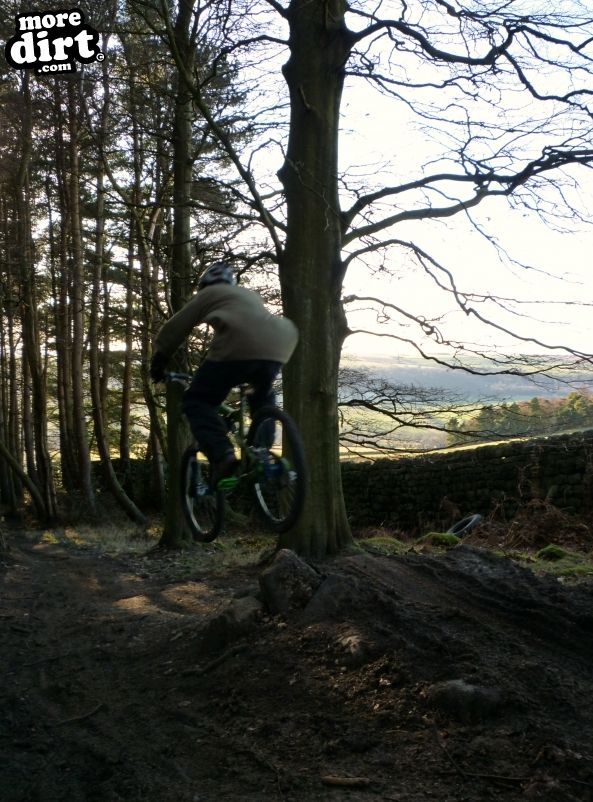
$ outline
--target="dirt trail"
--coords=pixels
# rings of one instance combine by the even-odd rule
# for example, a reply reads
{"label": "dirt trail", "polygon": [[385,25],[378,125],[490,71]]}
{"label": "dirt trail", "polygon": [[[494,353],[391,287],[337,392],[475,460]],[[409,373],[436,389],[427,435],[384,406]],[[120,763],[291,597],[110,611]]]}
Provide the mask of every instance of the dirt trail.
{"label": "dirt trail", "polygon": [[[132,557],[115,560],[94,551],[45,545],[31,535],[14,538],[9,560],[0,565],[0,798],[5,802],[221,802],[311,802],[315,800],[396,800],[402,802],[538,799],[553,802],[593,801],[593,585],[567,587],[552,578],[540,578],[506,560],[477,549],[459,547],[442,556],[346,557],[316,566],[326,577],[308,606],[286,619],[257,613],[258,568],[242,569],[222,575],[175,578],[164,562],[151,564]],[[251,612],[235,625],[222,615],[230,603]]]}

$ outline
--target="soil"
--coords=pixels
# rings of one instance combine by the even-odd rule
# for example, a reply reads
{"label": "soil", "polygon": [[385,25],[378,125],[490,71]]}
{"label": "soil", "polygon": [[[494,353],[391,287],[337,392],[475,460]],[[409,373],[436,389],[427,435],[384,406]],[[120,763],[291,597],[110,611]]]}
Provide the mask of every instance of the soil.
{"label": "soil", "polygon": [[534,573],[483,548],[464,545],[439,554],[413,552],[391,557],[362,553],[314,565],[321,582],[316,593],[284,616],[271,614],[258,600],[261,565],[179,570],[173,556],[109,556],[97,549],[45,542],[39,532],[10,533],[10,552],[0,563],[0,798],[5,802],[222,802],[306,802],[319,801],[475,802],[479,800],[593,801],[593,585],[588,578],[574,585]]}

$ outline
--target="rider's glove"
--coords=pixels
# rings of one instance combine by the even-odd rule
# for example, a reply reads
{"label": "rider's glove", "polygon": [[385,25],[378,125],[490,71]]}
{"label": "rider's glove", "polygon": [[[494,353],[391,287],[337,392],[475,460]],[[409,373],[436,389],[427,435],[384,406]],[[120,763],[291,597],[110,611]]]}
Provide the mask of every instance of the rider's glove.
{"label": "rider's glove", "polygon": [[150,370],[150,376],[154,382],[162,382],[165,377],[165,369],[169,359],[161,352],[156,351],[151,359]]}

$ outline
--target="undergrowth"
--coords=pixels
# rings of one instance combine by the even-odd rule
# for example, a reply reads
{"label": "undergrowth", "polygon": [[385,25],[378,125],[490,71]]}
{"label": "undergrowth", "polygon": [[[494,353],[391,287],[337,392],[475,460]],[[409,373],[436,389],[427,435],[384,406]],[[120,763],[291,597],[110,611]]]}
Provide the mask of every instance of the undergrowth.
{"label": "undergrowth", "polygon": [[[354,532],[356,545],[362,551],[381,556],[404,555],[409,552],[440,553],[466,544],[486,549],[510,558],[535,572],[553,575],[564,582],[593,577],[593,522],[560,510],[547,501],[536,499],[522,505],[508,521],[500,508],[495,508],[473,532],[461,538],[446,532],[434,531],[415,536],[383,526],[365,527]],[[158,548],[164,521],[155,516],[148,527],[140,527],[123,519],[99,525],[79,524],[49,529],[33,534],[43,545],[95,551],[116,558],[123,558],[135,564],[143,574],[164,573],[176,578],[223,574],[231,570],[255,566],[275,551],[276,537],[247,520],[237,521],[213,543],[199,544],[175,552]]]}

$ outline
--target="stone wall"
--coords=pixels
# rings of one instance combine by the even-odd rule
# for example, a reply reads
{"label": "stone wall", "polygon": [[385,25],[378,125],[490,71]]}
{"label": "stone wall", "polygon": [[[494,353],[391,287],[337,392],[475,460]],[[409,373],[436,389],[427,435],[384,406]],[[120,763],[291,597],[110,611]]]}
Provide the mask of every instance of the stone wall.
{"label": "stone wall", "polygon": [[547,499],[560,509],[573,513],[588,514],[593,510],[593,429],[584,432],[490,445],[416,457],[377,461],[373,463],[342,463],[342,476],[347,509],[354,526],[385,525],[413,534],[446,529],[457,520],[471,513],[490,514],[496,507],[510,517],[520,504],[535,498]]}

